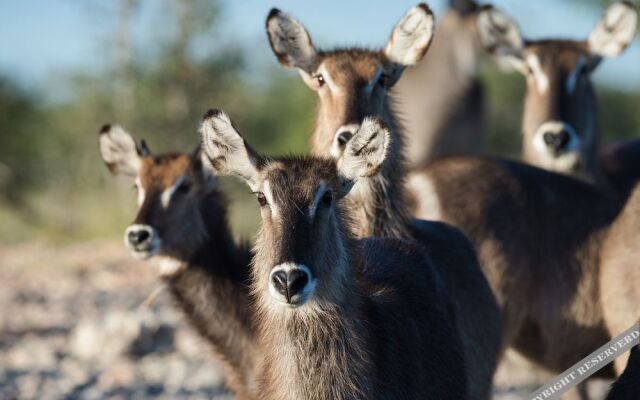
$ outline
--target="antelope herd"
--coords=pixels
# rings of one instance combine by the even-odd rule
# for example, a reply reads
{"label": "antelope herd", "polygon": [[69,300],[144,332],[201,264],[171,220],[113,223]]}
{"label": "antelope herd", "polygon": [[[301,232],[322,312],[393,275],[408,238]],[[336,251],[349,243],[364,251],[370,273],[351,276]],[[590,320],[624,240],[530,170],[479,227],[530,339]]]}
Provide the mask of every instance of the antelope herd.
{"label": "antelope herd", "polygon": [[[100,155],[111,172],[134,180],[138,195],[138,215],[125,232],[125,245],[136,258],[156,260],[160,277],[191,324],[209,344],[225,372],[227,386],[238,399],[491,399],[495,371],[508,348],[557,375],[640,320],[640,246],[640,186],[633,188],[640,173],[640,140],[600,145],[594,87],[589,76],[604,58],[620,55],[635,37],[638,14],[635,6],[623,0],[610,6],[586,40],[524,40],[516,22],[501,10],[469,0],[452,0],[438,27],[426,3],[411,8],[398,22],[381,51],[356,47],[318,50],[303,24],[275,8],[266,16],[267,39],[282,66],[295,69],[318,98],[309,156],[272,158],[253,149],[225,111],[210,109],[200,123],[201,143],[190,153],[155,154],[117,125],[105,125],[99,132]],[[483,94],[477,71],[482,59],[493,59],[522,73],[526,79],[522,132],[522,162],[477,155],[484,117]],[[230,231],[226,196],[218,184],[219,176],[238,176],[256,195],[262,223],[254,243],[237,242]],[[612,399],[640,399],[640,356],[635,348],[629,362],[622,356],[598,375],[618,379],[608,397]],[[572,395],[589,398],[584,386]]]}

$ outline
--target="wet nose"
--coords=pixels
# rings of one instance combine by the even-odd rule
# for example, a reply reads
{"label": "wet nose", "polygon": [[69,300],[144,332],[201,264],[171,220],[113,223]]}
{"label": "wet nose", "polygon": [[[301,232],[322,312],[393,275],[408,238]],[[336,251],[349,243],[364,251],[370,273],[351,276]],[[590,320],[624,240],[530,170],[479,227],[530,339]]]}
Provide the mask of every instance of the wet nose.
{"label": "wet nose", "polygon": [[294,296],[302,293],[309,282],[309,276],[307,272],[301,269],[293,269],[288,271],[282,270],[273,271],[272,275],[271,282],[276,291],[286,298],[286,299],[289,304]]}
{"label": "wet nose", "polygon": [[566,147],[570,140],[570,133],[564,129],[560,131],[548,131],[543,134],[543,139],[546,145],[550,147],[555,153],[562,151]]}
{"label": "wet nose", "polygon": [[150,227],[145,226],[143,227],[137,227],[128,230],[127,234],[127,238],[130,244],[134,246],[134,247],[138,247],[150,241],[152,237],[152,232]]}
{"label": "wet nose", "polygon": [[345,147],[346,145],[352,137],[353,133],[349,131],[342,131],[337,135],[337,139],[336,139],[338,143],[341,148]]}

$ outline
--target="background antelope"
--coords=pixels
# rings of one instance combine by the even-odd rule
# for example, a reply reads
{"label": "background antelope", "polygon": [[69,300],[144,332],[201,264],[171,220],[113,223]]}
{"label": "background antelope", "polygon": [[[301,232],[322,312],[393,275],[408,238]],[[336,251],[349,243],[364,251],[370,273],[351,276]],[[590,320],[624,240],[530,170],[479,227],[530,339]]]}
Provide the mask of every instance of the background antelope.
{"label": "background antelope", "polygon": [[[606,324],[612,336],[616,336],[628,328],[640,318],[640,269],[638,265],[638,242],[640,231],[640,186],[637,186],[628,199],[624,208],[612,226],[604,244],[601,259],[600,281],[603,310]],[[620,356],[615,361],[616,372],[621,374],[626,364],[627,356]]]}
{"label": "background antelope", "polygon": [[202,165],[200,147],[190,154],[176,153],[152,155],[144,141],[138,147],[133,138],[119,126],[106,125],[100,130],[99,143],[102,157],[112,174],[134,178],[138,199],[138,213],[133,223],[126,229],[124,238],[125,244],[133,256],[140,259],[154,258],[158,262],[160,276],[169,289],[176,303],[199,333],[211,344],[226,373],[227,385],[239,399],[254,399],[255,377],[260,357],[256,346],[253,319],[250,312],[248,287],[250,252],[246,246],[235,244],[228,226],[225,200],[217,185],[217,178]]}
{"label": "background antelope", "polygon": [[412,145],[406,147],[407,166],[410,170],[423,167],[435,159],[450,155],[471,154],[477,152],[481,144],[484,119],[484,91],[477,75],[478,66],[484,52],[478,38],[476,18],[480,8],[474,0],[451,0],[445,13],[438,19],[433,42],[427,55],[415,65],[407,68],[392,92],[393,106],[401,119],[408,141]]}
{"label": "background antelope", "polygon": [[387,155],[378,173],[359,180],[346,198],[358,238],[374,237],[393,237],[416,240],[425,247],[453,297],[467,360],[471,398],[488,398],[500,348],[501,326],[499,312],[494,298],[468,241],[459,231],[440,223],[412,220],[407,206],[403,185],[405,173],[403,150],[404,139],[390,106],[388,91],[400,77],[403,69],[420,61],[426,52],[433,36],[433,15],[425,4],[420,4],[407,12],[395,27],[384,51],[373,51],[356,48],[321,51],[316,50],[308,33],[298,21],[278,10],[272,10],[267,19],[267,29],[272,49],[283,65],[296,68],[306,83],[317,92],[319,99],[315,130],[311,139],[312,153],[339,159],[347,154],[357,154],[375,150],[379,138],[373,137],[373,145],[364,134],[358,142],[351,139],[356,130],[370,130],[361,122],[369,115],[380,117],[390,132],[390,140],[383,143]]}
{"label": "background antelope", "polygon": [[[604,323],[599,295],[599,274],[600,252],[608,229],[620,210],[620,205],[595,187],[575,179],[516,162],[488,158],[460,157],[435,162],[415,178],[432,188],[431,194],[418,199],[418,217],[447,222],[461,229],[469,238],[477,251],[480,262],[501,307],[504,326],[504,344],[512,347],[528,359],[555,372],[563,371],[609,340],[609,335]],[[611,376],[611,369],[604,368],[602,376]]]}
{"label": "background antelope", "polygon": [[398,239],[369,239],[357,241],[350,231],[348,212],[341,201],[358,179],[375,174],[385,160],[387,133],[381,125],[371,125],[364,131],[355,132],[352,140],[359,141],[359,135],[374,136],[377,145],[363,152],[346,156],[339,165],[331,159],[305,157],[269,158],[258,155],[235,129],[227,115],[217,109],[206,114],[201,128],[205,152],[215,172],[241,177],[256,194],[261,210],[262,223],[256,244],[252,275],[252,290],[257,300],[262,345],[266,354],[262,393],[266,399],[313,399],[434,398],[455,399],[466,398],[464,364],[451,301],[438,274],[419,247]]}
{"label": "background antelope", "polygon": [[607,183],[598,164],[597,152],[599,140],[595,94],[591,80],[591,74],[604,58],[618,56],[623,52],[632,40],[636,31],[637,11],[630,2],[622,1],[615,3],[609,7],[586,41],[552,39],[534,41],[524,40],[516,23],[510,16],[494,8],[487,7],[478,15],[478,30],[482,42],[489,52],[521,73],[526,77],[526,91],[522,122],[523,141],[522,146],[523,161],[545,169],[574,176],[603,185]]}

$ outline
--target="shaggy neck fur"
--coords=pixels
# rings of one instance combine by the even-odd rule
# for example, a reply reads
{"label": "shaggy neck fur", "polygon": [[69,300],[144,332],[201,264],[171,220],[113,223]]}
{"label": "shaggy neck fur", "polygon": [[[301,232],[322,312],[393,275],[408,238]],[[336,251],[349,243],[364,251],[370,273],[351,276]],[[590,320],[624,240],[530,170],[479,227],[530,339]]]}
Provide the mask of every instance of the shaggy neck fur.
{"label": "shaggy neck fur", "polygon": [[255,332],[250,310],[250,303],[248,287],[250,253],[245,245],[238,246],[234,241],[227,223],[225,202],[220,193],[214,192],[203,199],[200,203],[202,218],[206,226],[206,241],[191,257],[183,257],[180,261],[184,263],[184,267],[174,274],[164,278],[175,300],[197,330],[213,347],[214,351],[226,372],[227,384],[241,399],[256,398],[249,394],[256,384],[253,376],[259,357],[255,342]]}
{"label": "shaggy neck fur", "polygon": [[[404,144],[403,134],[390,109],[388,95],[385,99],[381,116],[391,131],[391,141],[387,156],[380,172],[372,177],[360,179],[346,198],[354,225],[354,233],[356,238],[375,237],[387,237],[410,238],[411,234],[407,228],[410,218],[410,214],[405,200],[404,181],[405,177]],[[322,134],[316,130],[313,136],[318,137]]]}
{"label": "shaggy neck fur", "polygon": [[374,397],[372,378],[375,374],[371,355],[374,351],[364,344],[372,342],[366,337],[368,331],[361,320],[366,307],[366,302],[359,292],[351,263],[354,258],[351,241],[345,239],[340,228],[330,259],[325,261],[339,267],[334,275],[319,283],[315,293],[308,303],[295,309],[289,309],[274,303],[265,289],[268,282],[263,278],[264,270],[261,261],[263,255],[257,249],[254,270],[253,291],[257,299],[260,329],[260,337],[262,348],[266,349],[263,373],[264,398],[283,400],[367,399]]}

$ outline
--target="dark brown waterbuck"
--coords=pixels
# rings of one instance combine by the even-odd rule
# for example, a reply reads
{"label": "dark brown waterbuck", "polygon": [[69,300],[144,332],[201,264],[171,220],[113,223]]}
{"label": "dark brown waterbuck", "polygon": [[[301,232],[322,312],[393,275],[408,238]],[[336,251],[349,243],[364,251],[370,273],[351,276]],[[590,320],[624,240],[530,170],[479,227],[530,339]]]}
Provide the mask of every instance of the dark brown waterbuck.
{"label": "dark brown waterbuck", "polygon": [[[571,177],[512,161],[475,157],[458,157],[435,162],[412,179],[431,189],[417,200],[419,217],[443,221],[460,228],[474,244],[481,264],[501,307],[504,324],[504,342],[532,361],[554,372],[562,372],[608,341],[610,336],[604,323],[599,284],[600,256],[608,230],[620,211],[622,205],[594,186]],[[602,376],[611,376],[612,369],[604,368]]]}
{"label": "dark brown waterbuck", "polygon": [[347,154],[339,163],[329,158],[301,157],[268,158],[255,153],[222,111],[212,110],[206,114],[201,128],[204,150],[215,172],[241,177],[255,193],[260,207],[262,223],[255,247],[251,284],[256,300],[261,347],[266,355],[260,391],[262,398],[283,400],[370,399],[467,399],[464,362],[452,302],[442,279],[427,255],[411,241],[389,238],[358,239],[351,232],[350,207],[342,200],[360,179],[376,174],[383,164],[388,148],[388,132],[380,122],[371,121],[353,133],[352,141],[367,144],[363,151]]}
{"label": "dark brown waterbuck", "polygon": [[480,7],[474,0],[450,0],[448,8],[439,20],[436,26],[433,42],[426,56],[415,65],[407,68],[392,91],[393,107],[401,118],[407,141],[412,145],[406,147],[407,167],[411,170],[424,167],[433,160],[452,155],[465,155],[477,153],[480,149],[484,119],[484,92],[478,76],[478,67],[484,55],[484,50],[479,40],[476,21]]}
{"label": "dark brown waterbuck", "polygon": [[107,125],[100,131],[99,142],[102,158],[112,173],[134,179],[138,197],[138,213],[133,223],[125,230],[125,244],[135,258],[157,260],[161,279],[165,282],[179,308],[186,314],[190,323],[211,345],[225,372],[227,385],[239,399],[258,399],[254,392],[261,356],[256,344],[254,325],[249,306],[249,265],[251,254],[247,247],[234,242],[227,221],[227,209],[224,196],[217,187],[217,178],[203,165],[199,148],[191,154],[179,153],[153,155],[144,142],[139,147],[130,135],[118,126]]}
{"label": "dark brown waterbuck", "polygon": [[316,49],[309,35],[302,25],[290,16],[278,10],[272,10],[267,19],[267,30],[273,51],[283,65],[297,69],[303,79],[319,96],[316,125],[311,140],[312,154],[339,158],[350,152],[357,153],[367,147],[367,142],[350,143],[351,138],[367,116],[375,116],[382,119],[390,134],[386,157],[377,174],[360,179],[346,198],[358,237],[393,237],[418,241],[432,258],[453,298],[467,360],[471,398],[480,399],[490,397],[491,383],[501,346],[501,323],[497,305],[469,242],[458,230],[441,223],[412,220],[406,202],[404,188],[405,166],[403,154],[404,138],[390,108],[389,91],[398,80],[404,68],[419,62],[427,51],[433,35],[433,16],[426,4],[420,4],[407,12],[396,25],[384,50],[378,51],[355,48],[321,51]]}
{"label": "dark brown waterbuck", "polygon": [[510,16],[495,8],[485,7],[478,15],[478,31],[483,45],[502,62],[511,66],[526,77],[526,93],[524,103],[522,126],[523,139],[522,148],[523,160],[538,167],[573,176],[607,186],[622,178],[625,172],[607,168],[604,175],[598,160],[599,131],[597,119],[597,104],[591,76],[603,59],[620,55],[634,38],[638,16],[634,5],[626,1],[620,1],[611,5],[586,40],[568,40],[552,39],[531,41],[523,39],[517,24]]}

